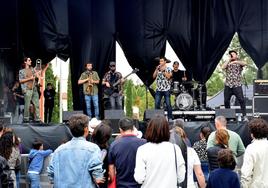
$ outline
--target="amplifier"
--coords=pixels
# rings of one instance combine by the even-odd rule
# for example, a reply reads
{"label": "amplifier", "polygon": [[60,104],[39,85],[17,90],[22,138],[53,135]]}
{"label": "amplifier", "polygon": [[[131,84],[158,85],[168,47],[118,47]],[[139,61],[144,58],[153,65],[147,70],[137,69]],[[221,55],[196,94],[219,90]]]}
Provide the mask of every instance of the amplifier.
{"label": "amplifier", "polygon": [[268,115],[268,96],[254,96],[253,99],[253,104],[252,108],[253,110],[253,114],[254,116],[263,115]]}
{"label": "amplifier", "polygon": [[253,91],[255,96],[262,95],[267,95],[268,97],[268,80],[254,80],[253,84],[254,88],[253,86]]}

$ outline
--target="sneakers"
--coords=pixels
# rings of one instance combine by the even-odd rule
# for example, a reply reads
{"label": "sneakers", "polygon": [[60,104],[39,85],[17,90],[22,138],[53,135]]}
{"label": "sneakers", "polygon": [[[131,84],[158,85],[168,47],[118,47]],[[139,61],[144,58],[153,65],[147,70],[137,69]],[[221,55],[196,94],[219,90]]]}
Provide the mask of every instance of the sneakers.
{"label": "sneakers", "polygon": [[244,115],[243,120],[244,122],[248,122],[249,121],[246,115],[245,117]]}

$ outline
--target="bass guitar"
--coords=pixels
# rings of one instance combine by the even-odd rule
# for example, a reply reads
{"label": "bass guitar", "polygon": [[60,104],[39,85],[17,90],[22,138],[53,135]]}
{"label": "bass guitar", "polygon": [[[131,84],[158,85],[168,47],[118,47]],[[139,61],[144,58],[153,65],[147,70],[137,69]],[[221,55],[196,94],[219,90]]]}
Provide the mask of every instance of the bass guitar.
{"label": "bass guitar", "polygon": [[117,88],[117,85],[120,84],[122,79],[124,80],[126,79],[131,75],[138,72],[140,70],[136,68],[132,70],[132,72],[127,75],[121,79],[120,79],[114,83],[109,85],[111,86],[110,87],[106,87],[105,85],[103,92],[104,94],[110,96],[114,93]]}

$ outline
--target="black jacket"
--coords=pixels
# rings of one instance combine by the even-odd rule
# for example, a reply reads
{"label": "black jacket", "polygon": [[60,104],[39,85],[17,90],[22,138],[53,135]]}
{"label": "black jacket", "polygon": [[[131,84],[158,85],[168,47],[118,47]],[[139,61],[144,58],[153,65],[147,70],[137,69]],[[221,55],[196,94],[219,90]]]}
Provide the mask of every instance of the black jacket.
{"label": "black jacket", "polygon": [[219,168],[218,159],[217,161],[218,156],[218,152],[223,149],[226,149],[226,147],[222,145],[216,145],[207,149],[207,153],[209,165],[209,170],[211,171],[215,169]]}
{"label": "black jacket", "polygon": [[6,159],[1,156],[0,157],[0,188],[13,188],[14,186],[13,181],[10,175],[11,175],[11,172],[7,163]]}

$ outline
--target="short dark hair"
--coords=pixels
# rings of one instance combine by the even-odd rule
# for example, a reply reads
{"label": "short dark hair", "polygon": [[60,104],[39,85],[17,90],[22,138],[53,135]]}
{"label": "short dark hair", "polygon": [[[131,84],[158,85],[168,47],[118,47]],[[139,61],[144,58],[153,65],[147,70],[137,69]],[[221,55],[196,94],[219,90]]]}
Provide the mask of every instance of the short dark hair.
{"label": "short dark hair", "polygon": [[124,119],[120,119],[118,125],[119,123],[119,128],[123,130],[123,131],[132,130],[134,129],[134,123],[133,119],[127,118],[122,118]]}
{"label": "short dark hair", "polygon": [[35,139],[32,145],[32,148],[37,150],[41,149],[40,148],[43,144],[40,140],[36,139],[36,141]]}
{"label": "short dark hair", "polygon": [[231,50],[227,53],[230,55],[231,53],[235,53],[237,55],[238,54],[237,51],[233,50]]}
{"label": "short dark hair", "polygon": [[75,114],[74,116],[73,114],[69,120],[69,127],[71,132],[74,137],[80,137],[84,135],[84,130],[87,126],[88,128],[89,118],[89,117],[83,114]]}
{"label": "short dark hair", "polygon": [[249,127],[250,131],[256,139],[267,138],[268,134],[268,126],[267,121],[263,120],[265,119],[259,118],[256,118],[252,119],[249,123]]}
{"label": "short dark hair", "polygon": [[165,116],[161,115],[157,115],[150,120],[145,134],[145,138],[146,138],[148,142],[156,143],[160,143],[164,141],[169,141],[170,136],[169,127],[168,121],[167,121]]}
{"label": "short dark hair", "polygon": [[87,65],[88,64],[92,64],[92,65],[94,64],[90,61],[87,61],[84,66],[85,66],[86,69]]}
{"label": "short dark hair", "polygon": [[111,137],[112,133],[112,130],[110,126],[102,122],[101,124],[96,127],[95,128],[92,134],[92,141],[97,144],[100,148],[101,149],[107,149],[108,147],[108,142]]}
{"label": "short dark hair", "polygon": [[235,168],[236,164],[236,163],[233,153],[230,149],[222,149],[218,152],[218,156],[217,159],[220,167],[223,168],[227,168],[233,170]]}
{"label": "short dark hair", "polygon": [[47,83],[47,86],[52,86],[52,83]]}

